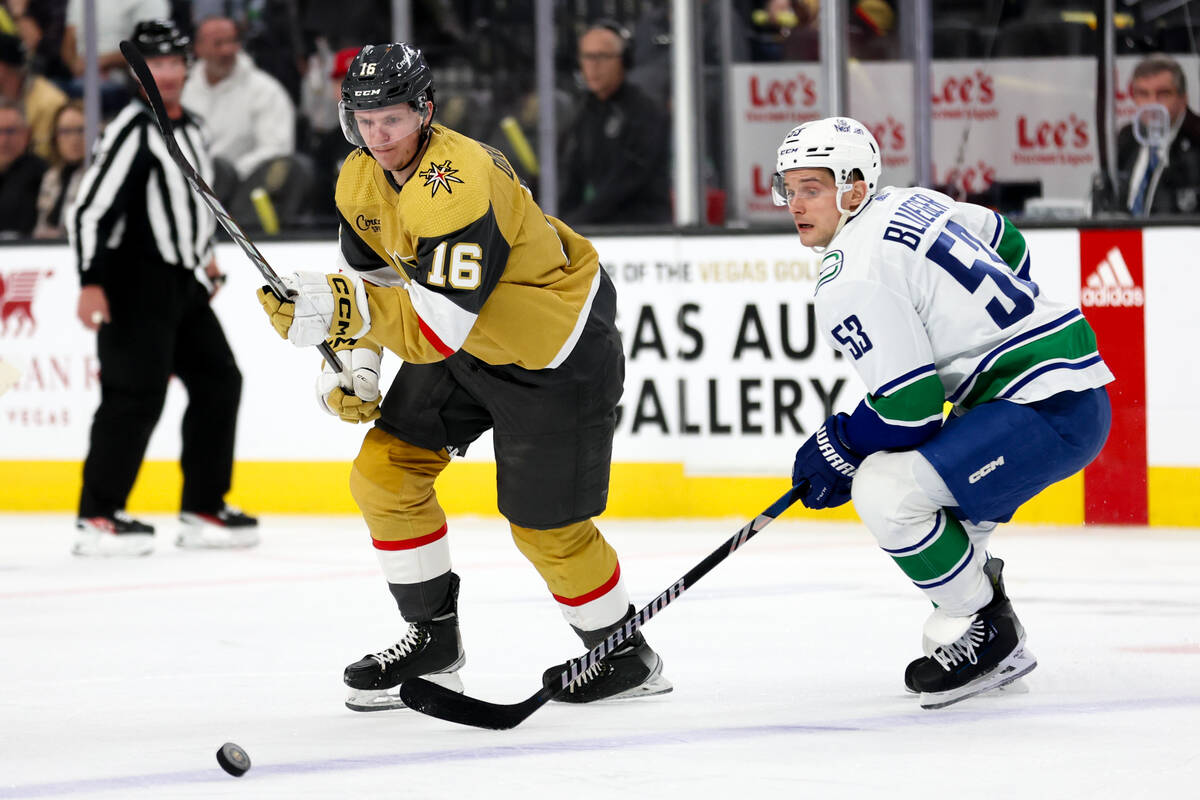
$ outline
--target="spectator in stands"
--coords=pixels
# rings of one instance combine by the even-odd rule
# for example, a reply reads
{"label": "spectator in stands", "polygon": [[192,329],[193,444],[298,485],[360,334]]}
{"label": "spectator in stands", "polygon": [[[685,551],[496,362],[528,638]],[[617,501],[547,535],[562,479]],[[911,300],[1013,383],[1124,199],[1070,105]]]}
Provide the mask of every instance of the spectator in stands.
{"label": "spectator in stands", "polygon": [[[129,99],[127,66],[119,50],[119,43],[131,36],[138,20],[164,18],[170,16],[170,2],[166,0],[95,0],[96,16],[95,20],[97,63],[100,76],[100,107],[102,116],[107,120],[119,112]],[[84,74],[86,67],[86,52],[84,6],[83,0],[67,0],[65,25],[61,42],[61,58],[74,78],[64,88],[70,96],[81,97],[84,92]]]}
{"label": "spectator in stands", "polygon": [[49,158],[54,116],[67,101],[67,96],[57,87],[43,76],[31,74],[27,68],[25,47],[21,39],[14,35],[0,33],[0,98],[21,106],[23,114],[31,129],[32,151],[42,159]]}
{"label": "spectator in stands", "polygon": [[67,238],[64,212],[74,201],[83,172],[82,167],[86,151],[86,147],[83,106],[81,101],[75,100],[61,107],[54,118],[54,129],[50,151],[50,166],[44,174],[37,200],[37,222],[33,232],[34,238]]}
{"label": "spectator in stands", "polygon": [[36,202],[39,188],[46,165],[44,160],[29,151],[30,129],[20,106],[0,98],[0,236],[6,238],[27,237],[32,233],[36,220]]}
{"label": "spectator in stands", "polygon": [[57,0],[53,2],[28,3],[15,21],[15,32],[23,41],[28,55],[27,66],[31,73],[42,75],[57,85],[68,83],[73,77],[70,70],[61,57],[62,43],[66,11],[65,2]]}
{"label": "spectator in stands", "polygon": [[817,28],[818,0],[767,0],[751,12],[750,44],[752,61],[802,60],[809,61],[817,60],[819,33]]}
{"label": "spectator in stands", "polygon": [[666,114],[637,87],[626,80],[626,70],[631,66],[630,35],[626,29],[611,20],[599,20],[586,30],[579,41],[578,57],[586,90],[559,144],[560,192],[560,216],[571,225],[618,223],[663,223],[671,221],[669,183],[664,177],[669,171],[669,121]]}
{"label": "spectator in stands", "polygon": [[[139,20],[169,18],[171,10],[169,0],[104,0],[95,4],[97,12],[95,21],[97,38],[98,66],[103,78],[110,83],[122,81],[127,65],[119,50],[119,42],[130,37]],[[75,76],[82,76],[85,69],[84,13],[83,0],[68,0],[66,22],[62,45],[62,57]]]}
{"label": "spectator in stands", "polygon": [[[1178,63],[1166,55],[1151,55],[1135,66],[1131,81],[1131,93],[1138,110],[1136,120],[1120,129],[1117,142],[1117,203],[1135,216],[1166,213],[1197,213],[1200,188],[1200,116],[1188,108],[1185,76]],[[1154,103],[1166,109],[1166,128],[1164,136],[1134,135],[1139,118],[1144,122],[1163,112],[1147,108]]]}
{"label": "spectator in stands", "polygon": [[295,149],[295,109],[290,97],[279,82],[256,66],[250,56],[242,51],[237,27],[230,18],[212,17],[201,22],[196,29],[195,53],[199,61],[192,66],[182,97],[184,106],[204,119],[211,139],[212,154],[232,162],[243,180],[257,167],[271,159],[292,154]]}
{"label": "spectator in stands", "polygon": [[[819,59],[819,24],[820,0],[765,0],[750,12],[750,41],[751,59],[755,61],[814,61]],[[896,33],[896,19],[895,0],[843,0],[846,7],[847,47],[851,57],[874,60],[898,58],[899,39]]]}

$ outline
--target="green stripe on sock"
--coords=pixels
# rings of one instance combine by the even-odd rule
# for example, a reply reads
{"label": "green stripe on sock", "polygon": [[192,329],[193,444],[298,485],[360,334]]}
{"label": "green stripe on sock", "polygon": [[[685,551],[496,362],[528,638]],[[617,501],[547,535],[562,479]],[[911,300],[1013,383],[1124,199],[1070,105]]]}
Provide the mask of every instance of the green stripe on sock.
{"label": "green stripe on sock", "polygon": [[892,556],[894,560],[911,580],[922,583],[932,581],[949,574],[962,560],[970,548],[970,542],[961,523],[943,512],[946,523],[940,534],[922,550],[914,554],[901,556]]}

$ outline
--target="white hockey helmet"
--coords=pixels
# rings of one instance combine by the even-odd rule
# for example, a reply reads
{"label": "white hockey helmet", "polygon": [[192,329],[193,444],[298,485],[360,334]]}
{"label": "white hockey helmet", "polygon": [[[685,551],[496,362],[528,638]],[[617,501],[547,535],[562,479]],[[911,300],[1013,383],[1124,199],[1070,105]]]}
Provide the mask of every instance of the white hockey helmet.
{"label": "white hockey helmet", "polygon": [[788,132],[777,152],[776,172],[772,177],[772,198],[776,206],[787,206],[787,195],[783,180],[783,172],[801,168],[825,168],[830,169],[839,188],[838,205],[840,209],[841,195],[850,188],[853,170],[859,170],[868,186],[867,198],[872,197],[878,188],[881,171],[880,150],[875,138],[865,125],[849,117],[832,117],[801,124]]}

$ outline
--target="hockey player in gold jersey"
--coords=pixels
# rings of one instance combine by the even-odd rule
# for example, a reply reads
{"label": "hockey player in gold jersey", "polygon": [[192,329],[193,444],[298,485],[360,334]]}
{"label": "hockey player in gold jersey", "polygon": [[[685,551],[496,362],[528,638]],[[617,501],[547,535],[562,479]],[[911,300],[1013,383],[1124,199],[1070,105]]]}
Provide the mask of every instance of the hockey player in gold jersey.
{"label": "hockey player in gold jersey", "polygon": [[[623,388],[624,361],[615,324],[615,290],[590,242],[540,210],[501,152],[435,123],[432,76],[420,50],[398,43],[363,47],[344,79],[340,116],[346,137],[359,147],[342,166],[336,191],[343,263],[338,274],[297,273],[284,279],[297,293],[283,303],[264,288],[258,295],[277,332],[301,348],[328,340],[354,377],[350,382],[324,367],[317,390],[327,410],[355,423],[374,420],[352,469],[350,486],[408,631],[400,641],[345,668],[349,708],[364,711],[402,707],[395,688],[406,678],[421,676],[462,691],[458,671],[465,661],[456,618],[459,578],[451,569],[446,518],[433,487],[442,470],[485,430],[493,430],[499,509],[509,522],[516,545],[540,573],[564,616],[590,649],[633,613],[616,554],[592,521],[606,506],[616,406]],[[556,698],[572,703],[670,692],[659,658],[639,632],[628,645],[578,679]],[[381,351],[388,351],[404,361],[381,403],[378,380]]]}

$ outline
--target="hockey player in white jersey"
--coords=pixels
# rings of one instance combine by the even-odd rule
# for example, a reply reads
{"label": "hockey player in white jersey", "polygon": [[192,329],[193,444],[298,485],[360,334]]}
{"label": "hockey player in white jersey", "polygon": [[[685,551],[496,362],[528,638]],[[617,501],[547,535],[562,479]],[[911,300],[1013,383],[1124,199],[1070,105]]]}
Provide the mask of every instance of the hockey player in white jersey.
{"label": "hockey player in white jersey", "polygon": [[[987,541],[994,528],[1045,487],[1082,469],[1100,452],[1109,431],[1111,411],[1105,385],[1114,379],[1098,352],[1094,333],[1078,308],[1045,299],[1030,278],[1030,261],[1023,238],[1007,219],[987,209],[924,188],[879,188],[881,155],[873,135],[857,120],[836,116],[792,128],[778,150],[773,189],[775,203],[788,207],[802,242],[823,255],[815,295],[818,325],[829,343],[849,359],[868,389],[853,413],[835,413],[797,450],[792,483],[809,487],[801,502],[814,510],[853,501],[857,512],[884,551],[935,606],[924,628],[924,656],[909,664],[903,680],[925,708],[939,708],[1014,681],[1037,666],[1001,581],[1002,560],[987,555]],[[948,401],[954,411],[943,421],[943,407]]]}

